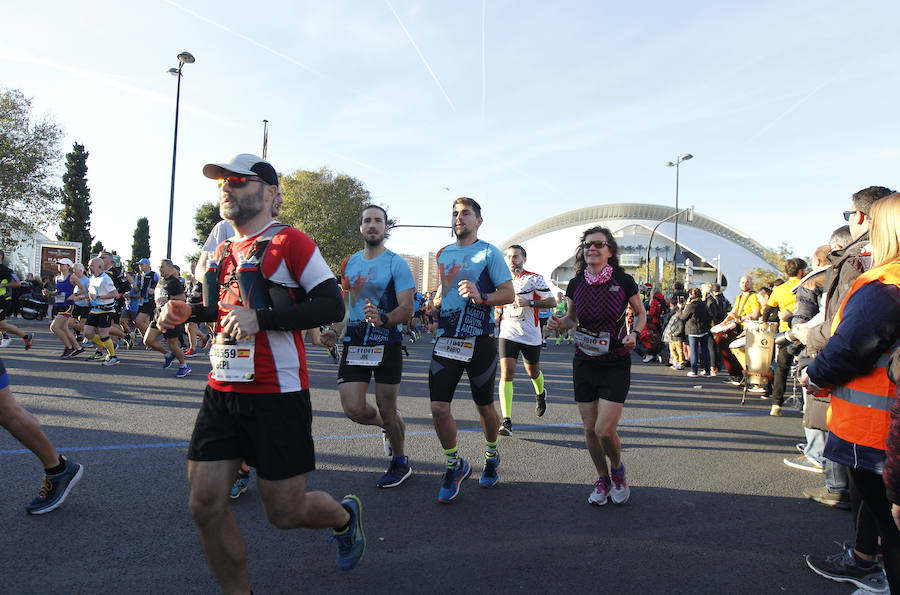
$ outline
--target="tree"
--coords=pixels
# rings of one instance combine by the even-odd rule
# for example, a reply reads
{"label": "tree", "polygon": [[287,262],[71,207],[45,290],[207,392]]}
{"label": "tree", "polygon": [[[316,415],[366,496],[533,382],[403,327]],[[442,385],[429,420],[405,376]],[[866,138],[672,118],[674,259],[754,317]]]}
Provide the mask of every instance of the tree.
{"label": "tree", "polygon": [[57,239],[62,240],[80,242],[82,246],[82,263],[86,265],[89,258],[92,238],[90,231],[91,205],[90,190],[87,184],[86,176],[88,168],[86,163],[89,153],[84,150],[84,146],[75,142],[73,146],[73,150],[66,155],[66,172],[63,176],[63,184],[62,197],[63,208],[61,214],[60,231],[57,235]]}
{"label": "tree", "polygon": [[362,206],[371,202],[370,194],[361,181],[343,174],[335,174],[324,167],[316,171],[299,170],[280,178],[283,202],[279,220],[301,229],[316,242],[321,253],[332,270],[337,271],[345,257],[359,250],[361,243],[358,231]]}
{"label": "tree", "polygon": [[97,240],[91,248],[90,253],[91,255],[98,254],[98,255],[105,249],[101,241]]}
{"label": "tree", "polygon": [[151,253],[150,244],[149,222],[147,217],[140,217],[137,221],[133,237],[133,241],[131,249],[131,258],[127,264],[128,270],[134,270],[134,265],[143,258],[149,258]]}
{"label": "tree", "polygon": [[785,268],[785,264],[787,260],[793,257],[793,252],[789,245],[784,241],[776,250],[765,249],[763,257],[775,270],[759,267],[752,268],[748,273],[753,280],[754,290],[773,283],[778,277],[782,275]]}
{"label": "tree", "polygon": [[194,217],[195,231],[196,235],[194,241],[198,246],[202,247],[213,228],[222,218],[219,211],[218,203],[210,201],[202,204],[196,209]]}
{"label": "tree", "polygon": [[24,235],[45,228],[58,219],[60,189],[52,183],[57,177],[60,158],[59,142],[63,134],[61,128],[48,118],[33,121],[31,111],[31,101],[18,90],[8,90],[0,88],[0,235],[7,249],[15,247]]}

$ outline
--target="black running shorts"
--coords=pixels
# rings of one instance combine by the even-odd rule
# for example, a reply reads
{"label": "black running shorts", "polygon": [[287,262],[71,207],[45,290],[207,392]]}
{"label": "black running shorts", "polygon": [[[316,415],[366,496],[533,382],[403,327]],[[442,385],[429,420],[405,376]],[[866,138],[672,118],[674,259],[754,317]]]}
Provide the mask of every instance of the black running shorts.
{"label": "black running shorts", "polygon": [[512,358],[517,360],[520,353],[522,354],[525,361],[531,365],[535,365],[539,363],[541,351],[541,345],[527,345],[508,339],[501,338],[498,340],[499,354],[499,358]]}
{"label": "black running shorts", "polygon": [[379,384],[399,384],[401,380],[403,363],[400,343],[384,344],[384,353],[381,363],[377,366],[363,366],[347,364],[347,345],[345,344],[342,352],[338,375],[338,384],[349,382],[362,382],[368,384],[374,372],[375,382]]}
{"label": "black running shorts", "polygon": [[631,369],[630,353],[624,356],[610,361],[602,361],[577,357],[573,359],[573,373],[574,395],[577,402],[589,403],[599,399],[624,404],[630,387]]}
{"label": "black running shorts", "polygon": [[72,316],[75,308],[73,305],[61,305],[54,305],[52,308],[52,317],[60,316],[67,317],[67,318]]}
{"label": "black running shorts", "polygon": [[259,478],[277,482],[315,470],[315,455],[311,430],[312,414],[309,390],[277,394],[253,394],[216,391],[207,385],[202,405],[197,416],[186,458],[192,461],[244,460],[249,465],[256,468]]}
{"label": "black running shorts", "polygon": [[493,337],[484,335],[475,338],[475,345],[471,361],[464,362],[439,356],[432,354],[429,372],[429,380],[430,400],[440,402],[451,402],[455,391],[464,370],[467,374],[474,402],[479,406],[490,405],[493,401],[495,381],[498,359],[496,343]]}
{"label": "black running shorts", "polygon": [[96,313],[92,312],[87,317],[85,324],[87,326],[91,326],[97,328],[109,328],[111,325],[111,312]]}
{"label": "black running shorts", "polygon": [[155,301],[147,301],[140,305],[138,312],[145,314],[152,318],[155,312]]}
{"label": "black running shorts", "polygon": [[90,313],[90,306],[81,306],[76,304],[74,307],[73,316],[74,317],[79,319],[83,318],[87,318]]}

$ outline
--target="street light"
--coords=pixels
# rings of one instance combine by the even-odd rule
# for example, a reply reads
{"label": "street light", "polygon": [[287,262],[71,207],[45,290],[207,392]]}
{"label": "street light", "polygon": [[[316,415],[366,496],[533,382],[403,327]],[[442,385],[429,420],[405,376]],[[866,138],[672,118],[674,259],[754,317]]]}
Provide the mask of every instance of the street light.
{"label": "street light", "polygon": [[177,143],[180,96],[181,71],[184,64],[190,64],[195,62],[194,56],[186,51],[177,55],[178,63],[178,68],[171,68],[166,72],[178,78],[177,87],[175,120],[173,150],[171,179],[169,213],[166,258],[171,260],[172,244],[172,237],[174,202],[174,195]]}
{"label": "street light", "polygon": [[692,159],[694,155],[687,153],[680,157],[677,157],[675,162],[665,162],[666,167],[676,167],[676,179],[675,204],[676,216],[674,226],[674,251],[673,258],[676,274],[677,275],[678,235],[678,218],[677,214],[679,210],[679,174],[680,164],[684,161]]}
{"label": "street light", "polygon": [[[650,253],[653,237],[656,231],[661,224],[673,218],[677,219],[678,216],[683,213],[687,213],[688,217],[687,218],[688,222],[693,222],[694,214],[694,205],[691,205],[690,207],[681,211],[676,210],[673,214],[665,218],[657,223],[652,230],[648,241],[646,263],[646,282],[650,282]],[[677,280],[677,264],[676,262],[675,277]]]}

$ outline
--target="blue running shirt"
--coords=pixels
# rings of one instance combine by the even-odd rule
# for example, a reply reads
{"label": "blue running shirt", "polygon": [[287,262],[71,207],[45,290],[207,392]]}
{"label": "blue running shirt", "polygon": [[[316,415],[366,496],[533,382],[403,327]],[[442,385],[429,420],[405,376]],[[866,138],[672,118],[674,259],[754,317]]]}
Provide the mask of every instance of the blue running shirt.
{"label": "blue running shirt", "polygon": [[386,250],[373,260],[365,260],[363,251],[353,254],[344,261],[341,271],[341,284],[344,291],[349,293],[349,316],[344,341],[354,345],[378,345],[401,342],[402,338],[399,325],[388,327],[377,327],[365,321],[364,307],[367,299],[378,308],[379,313],[389,313],[398,307],[397,293],[416,288],[411,271],[405,260],[390,250]]}
{"label": "blue running shirt", "polygon": [[470,298],[463,299],[458,292],[459,281],[468,280],[475,282],[479,292],[483,294],[492,293],[500,284],[513,280],[501,251],[494,246],[480,239],[468,246],[460,247],[454,243],[444,247],[438,253],[436,258],[441,280],[441,304],[438,336],[458,338],[486,335],[491,336],[494,330],[493,306],[476,305]]}

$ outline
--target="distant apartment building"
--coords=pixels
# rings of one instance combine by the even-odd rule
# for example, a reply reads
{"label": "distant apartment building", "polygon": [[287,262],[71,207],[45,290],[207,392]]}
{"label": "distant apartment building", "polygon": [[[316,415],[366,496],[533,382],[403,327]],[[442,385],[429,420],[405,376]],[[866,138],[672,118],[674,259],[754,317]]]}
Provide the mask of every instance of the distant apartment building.
{"label": "distant apartment building", "polygon": [[424,283],[424,288],[419,290],[425,293],[437,291],[440,286],[440,276],[436,260],[436,253],[430,251],[424,261],[423,272],[422,278]]}
{"label": "distant apartment building", "polygon": [[423,283],[424,265],[424,261],[422,257],[413,255],[401,254],[399,256],[408,264],[412,273],[415,284],[416,290],[422,292]]}

